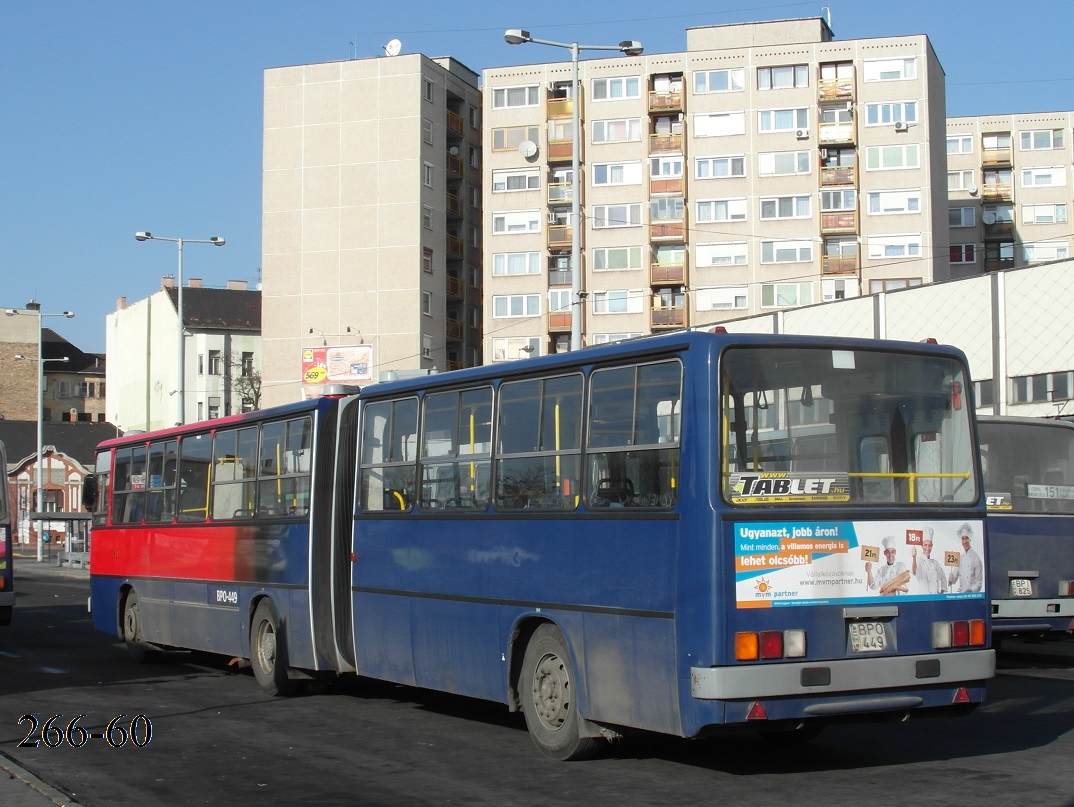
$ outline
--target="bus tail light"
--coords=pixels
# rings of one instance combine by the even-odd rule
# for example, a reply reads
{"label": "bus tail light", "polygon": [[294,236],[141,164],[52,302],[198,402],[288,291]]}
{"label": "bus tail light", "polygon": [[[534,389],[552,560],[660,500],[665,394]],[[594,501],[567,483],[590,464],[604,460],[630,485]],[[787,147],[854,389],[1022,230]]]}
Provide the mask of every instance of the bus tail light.
{"label": "bus tail light", "polygon": [[1060,580],[1058,586],[1058,596],[1064,597],[1069,597],[1074,596],[1074,580]]}
{"label": "bus tail light", "polygon": [[969,694],[965,687],[959,687],[956,692],[952,701],[953,704],[959,704],[970,703],[971,701]]}
{"label": "bus tail light", "polygon": [[746,718],[747,721],[752,720],[768,720],[767,714],[763,706],[759,701],[755,701],[751,706]]}
{"label": "bus tail light", "polygon": [[953,622],[937,622],[932,624],[932,631],[933,647],[937,649],[957,647],[984,646],[986,633],[985,620],[962,620]]}
{"label": "bus tail light", "polygon": [[739,661],[749,661],[762,659],[803,658],[806,654],[806,631],[798,629],[782,631],[743,632],[735,634],[735,658]]}

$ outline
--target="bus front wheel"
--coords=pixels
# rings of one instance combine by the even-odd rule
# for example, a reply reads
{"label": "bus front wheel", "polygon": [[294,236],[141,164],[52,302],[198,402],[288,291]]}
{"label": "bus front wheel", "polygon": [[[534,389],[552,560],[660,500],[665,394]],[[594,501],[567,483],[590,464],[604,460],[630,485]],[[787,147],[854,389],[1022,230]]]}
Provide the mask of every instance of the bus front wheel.
{"label": "bus front wheel", "polygon": [[562,634],[554,625],[544,624],[536,629],[526,649],[519,681],[519,693],[528,730],[535,745],[545,756],[560,760],[582,759],[591,756],[599,750],[599,742],[596,738],[580,736],[581,719],[577,709],[576,680]]}
{"label": "bus front wheel", "polygon": [[291,695],[297,690],[297,682],[289,679],[285,641],[279,632],[279,620],[275,608],[270,600],[264,598],[255,609],[250,636],[251,664],[257,682],[268,695]]}
{"label": "bus front wheel", "polygon": [[154,648],[143,641],[142,632],[142,624],[138,596],[133,589],[128,592],[124,602],[123,611],[122,632],[127,652],[135,661],[140,663],[149,659],[153,652]]}

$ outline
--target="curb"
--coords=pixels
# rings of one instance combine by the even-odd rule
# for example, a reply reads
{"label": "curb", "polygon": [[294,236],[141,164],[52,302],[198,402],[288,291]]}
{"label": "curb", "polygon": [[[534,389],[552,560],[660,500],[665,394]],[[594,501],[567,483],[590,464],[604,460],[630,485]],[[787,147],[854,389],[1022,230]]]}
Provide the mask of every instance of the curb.
{"label": "curb", "polygon": [[[73,797],[47,784],[5,755],[0,754],[0,770],[3,774],[0,778],[0,796],[5,802],[19,805],[33,803],[28,800],[35,797],[34,793],[57,807],[66,807],[79,804]],[[33,793],[21,790],[22,785],[28,787]]]}

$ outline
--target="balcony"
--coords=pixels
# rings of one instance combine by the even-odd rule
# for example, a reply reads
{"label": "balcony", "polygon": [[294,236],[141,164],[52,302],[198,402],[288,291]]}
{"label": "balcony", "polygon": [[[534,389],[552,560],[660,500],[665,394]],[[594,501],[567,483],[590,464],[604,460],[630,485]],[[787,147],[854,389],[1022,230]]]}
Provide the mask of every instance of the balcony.
{"label": "balcony", "polygon": [[649,91],[649,112],[683,111],[683,95],[682,91]]}
{"label": "balcony", "polygon": [[572,118],[573,114],[573,100],[570,98],[548,98],[546,101],[546,117],[550,119]]}
{"label": "balcony", "polygon": [[463,160],[457,156],[448,154],[446,164],[446,170],[449,177],[460,178],[463,176],[464,168]]}
{"label": "balcony", "polygon": [[854,185],[856,182],[856,166],[845,166],[821,167],[820,172],[820,181],[822,186],[841,185]]}
{"label": "balcony", "polygon": [[842,275],[857,274],[859,270],[859,264],[858,255],[825,255],[822,259],[822,274],[829,275]]}
{"label": "balcony", "polygon": [[573,228],[567,224],[550,224],[547,228],[547,244],[549,249],[558,249],[562,250],[571,248]]}
{"label": "balcony", "polygon": [[681,176],[676,178],[660,179],[650,179],[650,190],[651,194],[672,194],[683,195],[684,182]]}
{"label": "balcony", "polygon": [[455,235],[446,234],[446,250],[448,255],[456,258],[460,258],[464,257],[464,244],[461,238]]}
{"label": "balcony", "polygon": [[547,187],[547,202],[552,205],[563,204],[570,204],[573,200],[573,184],[569,183],[549,183]]}
{"label": "balcony", "polygon": [[820,221],[821,233],[853,233],[857,232],[858,220],[856,211],[852,210],[848,211],[837,211],[821,212]]}
{"label": "balcony", "polygon": [[446,276],[446,294],[449,299],[460,300],[464,298],[464,289],[462,281],[459,277],[450,274]]}
{"label": "balcony", "polygon": [[680,328],[685,327],[687,319],[685,307],[682,305],[669,307],[654,307],[651,312],[651,329],[672,328]]}
{"label": "balcony", "polygon": [[560,140],[549,140],[547,147],[547,157],[549,161],[558,161],[571,160],[573,155],[573,142],[570,140],[558,141]]}
{"label": "balcony", "polygon": [[676,263],[666,262],[655,262],[650,265],[650,285],[658,285],[674,284],[679,285],[686,285],[687,279],[687,255],[684,253],[682,261]]}
{"label": "balcony", "polygon": [[549,286],[569,286],[572,282],[572,274],[570,270],[553,270],[549,270]]}
{"label": "balcony", "polygon": [[683,147],[683,134],[679,132],[668,133],[650,134],[649,139],[649,149],[650,153],[666,152],[681,152]]}
{"label": "balcony", "polygon": [[853,123],[844,123],[829,123],[820,125],[818,136],[819,141],[822,145],[831,144],[852,144],[856,142],[855,129]]}
{"label": "balcony", "polygon": [[461,136],[464,132],[464,126],[462,117],[456,113],[450,110],[446,110],[446,126],[448,130]]}
{"label": "balcony", "polygon": [[992,166],[997,165],[1011,165],[1012,161],[1011,152],[1011,148],[1000,148],[996,149],[982,149],[982,165]]}
{"label": "balcony", "polygon": [[447,214],[454,217],[463,217],[464,206],[462,198],[456,194],[449,192],[446,195]]}
{"label": "balcony", "polygon": [[666,241],[670,240],[683,241],[685,237],[686,229],[686,223],[682,220],[674,221],[654,222],[650,224],[650,240],[655,241]]}
{"label": "balcony", "polygon": [[990,224],[983,221],[984,217],[982,215],[982,222],[984,226],[984,237],[987,239],[996,239],[1011,240],[1014,233],[1014,225],[1012,221],[995,221]]}
{"label": "balcony", "polygon": [[818,101],[822,102],[837,101],[849,101],[854,99],[855,95],[855,84],[853,79],[840,78],[842,79],[834,79],[820,80],[819,85]]}
{"label": "balcony", "polygon": [[448,319],[446,322],[446,333],[448,338],[453,340],[462,341],[464,338],[464,325],[462,321],[458,320]]}
{"label": "balcony", "polygon": [[981,195],[984,200],[995,201],[1013,201],[1013,192],[1012,183],[984,183],[981,189]]}
{"label": "balcony", "polygon": [[548,332],[559,332],[570,331],[572,326],[572,311],[550,311],[548,314]]}

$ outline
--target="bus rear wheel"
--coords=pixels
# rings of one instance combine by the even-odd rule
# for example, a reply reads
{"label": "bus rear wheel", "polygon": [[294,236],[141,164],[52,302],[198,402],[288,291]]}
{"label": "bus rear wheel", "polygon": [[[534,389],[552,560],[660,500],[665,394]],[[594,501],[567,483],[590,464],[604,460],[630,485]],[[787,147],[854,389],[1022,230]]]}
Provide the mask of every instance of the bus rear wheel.
{"label": "bus rear wheel", "polygon": [[142,640],[142,624],[137,593],[132,589],[128,593],[124,601],[122,627],[122,633],[127,651],[131,658],[140,663],[148,660],[154,653],[155,648]]}
{"label": "bus rear wheel", "polygon": [[251,625],[250,642],[251,666],[257,682],[267,694],[283,696],[293,694],[297,689],[299,683],[288,678],[286,644],[279,631],[279,620],[275,608],[270,600],[264,598],[256,607]]}
{"label": "bus rear wheel", "polygon": [[531,738],[536,746],[544,755],[557,760],[572,760],[590,757],[600,749],[600,743],[596,738],[580,736],[581,719],[577,709],[576,680],[562,634],[554,625],[544,624],[535,631],[526,649],[518,687],[523,711]]}

